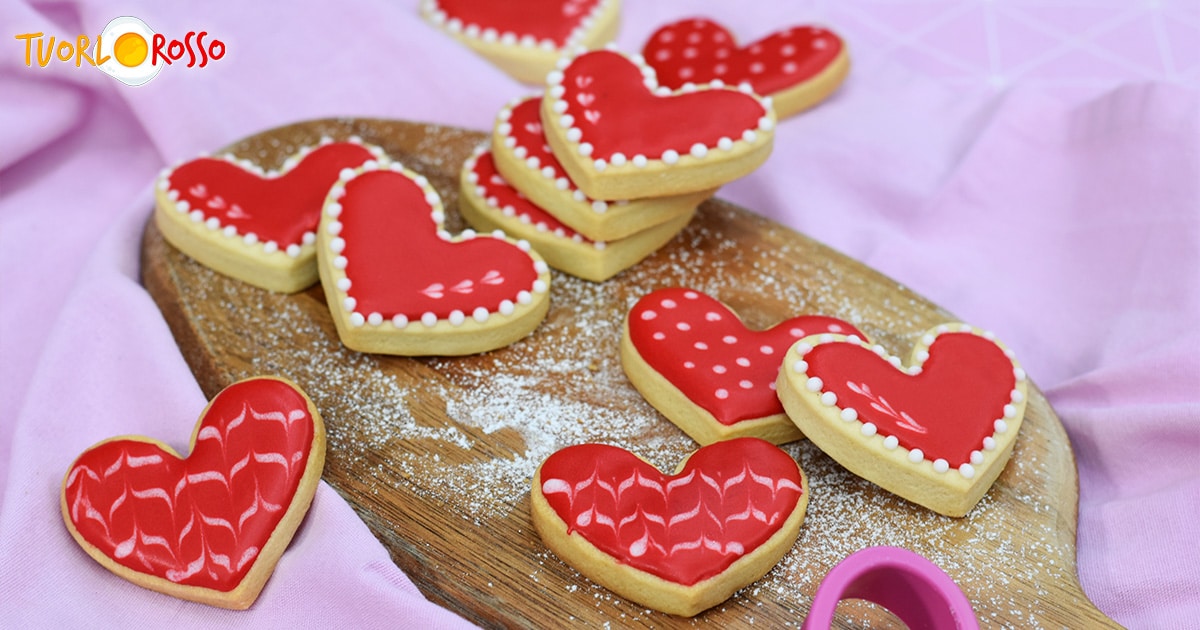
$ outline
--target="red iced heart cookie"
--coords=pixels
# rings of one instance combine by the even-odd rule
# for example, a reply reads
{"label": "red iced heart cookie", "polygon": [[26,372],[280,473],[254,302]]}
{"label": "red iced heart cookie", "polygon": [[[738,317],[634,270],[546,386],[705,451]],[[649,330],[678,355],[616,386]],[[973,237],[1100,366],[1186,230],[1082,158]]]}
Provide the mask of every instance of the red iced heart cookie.
{"label": "red iced heart cookie", "polygon": [[798,534],[808,502],[807,480],[795,461],[776,446],[756,438],[739,438],[703,447],[690,456],[675,475],[666,475],[629,452],[613,446],[587,444],[565,448],[548,457],[533,480],[532,511],[534,525],[549,548],[585,575],[622,596],[646,606],[674,614],[691,616],[728,598],[732,593],[762,576],[790,549]]}
{"label": "red iced heart cookie", "polygon": [[317,281],[314,241],[323,200],[340,171],[382,156],[382,151],[353,139],[343,142],[325,141],[321,146],[305,148],[285,162],[283,171],[267,173],[248,161],[238,161],[233,158],[197,158],[162,173],[157,190],[156,221],[167,240],[194,259],[222,273],[270,290],[293,293]]}
{"label": "red iced heart cookie", "polygon": [[588,48],[600,46],[612,39],[616,31],[620,0],[507,0],[503,2],[480,2],[476,0],[422,0],[421,11],[425,19],[484,56],[515,78],[530,83],[540,83],[553,67],[557,57],[564,50],[580,46]]}
{"label": "red iced heart cookie", "polygon": [[191,453],[184,459],[163,443],[145,437],[116,438],[99,443],[80,455],[65,475],[60,498],[63,516],[70,533],[88,554],[111,571],[139,585],[180,598],[232,609],[246,609],[257,597],[308,508],[319,481],[324,461],[325,437],[321,418],[309,399],[291,383],[277,378],[252,378],[231,385],[215,396],[202,414],[191,439]]}
{"label": "red iced heart cookie", "polygon": [[579,189],[594,199],[626,199],[675,195],[715,188],[752,171],[770,154],[775,118],[772,108],[751,92],[708,84],[674,92],[656,84],[651,70],[614,50],[601,50],[561,60],[562,69],[547,76],[548,89],[543,99],[541,117],[548,143]]}
{"label": "red iced heart cookie", "polygon": [[459,210],[472,226],[482,230],[498,229],[532,243],[552,267],[591,281],[602,282],[638,262],[672,238],[688,223],[694,213],[689,212],[659,225],[654,225],[634,235],[611,242],[595,242],[574,231],[546,210],[534,203],[506,181],[497,171],[492,152],[481,147],[464,165],[460,181],[461,186]]}
{"label": "red iced heart cookie", "polygon": [[865,337],[853,325],[832,317],[811,315],[792,318],[763,331],[749,330],[733,311],[717,300],[698,291],[682,288],[657,289],[639,300],[627,315],[621,345],[622,366],[634,385],[652,405],[702,445],[733,437],[754,436],[779,444],[804,437],[786,415],[776,393],[776,381],[784,353],[792,343],[809,335],[832,333]]}
{"label": "red iced heart cookie", "polygon": [[478,234],[470,230],[455,239],[442,229],[444,215],[441,200],[425,178],[396,164],[370,162],[358,169],[347,170],[330,190],[324,209],[318,239],[318,256],[322,283],[341,341],[350,348],[363,351],[408,355],[456,355],[482,352],[510,344],[535,329],[548,311],[550,275],[546,263],[523,241],[509,241],[502,233]]}
{"label": "red iced heart cookie", "polygon": [[779,377],[779,396],[790,417],[813,443],[854,473],[894,493],[945,515],[962,516],[978,502],[1004,467],[1010,455],[1023,418],[1028,385],[1025,374],[1010,353],[990,335],[964,324],[945,324],[927,332],[913,351],[911,365],[905,369],[898,358],[887,356],[883,348],[858,339],[809,337],[796,343],[789,350]]}
{"label": "red iced heart cookie", "polygon": [[747,83],[759,94],[772,97],[777,115],[782,118],[812,106],[822,100],[842,82],[849,70],[849,58],[844,43],[838,35],[824,28],[813,26],[798,26],[778,31],[743,47],[738,47],[734,37],[725,27],[709,19],[691,18],[663,26],[653,33],[643,48],[645,62],[655,69],[660,83],[675,90],[688,83],[699,84],[717,80],[734,85]]}
{"label": "red iced heart cookie", "polygon": [[674,196],[612,201],[589,198],[576,187],[547,144],[541,119],[541,97],[528,97],[511,102],[499,111],[493,133],[492,148],[497,170],[505,179],[537,205],[551,209],[560,221],[590,239],[598,241],[613,241],[630,237],[688,214],[715,191],[709,190]]}

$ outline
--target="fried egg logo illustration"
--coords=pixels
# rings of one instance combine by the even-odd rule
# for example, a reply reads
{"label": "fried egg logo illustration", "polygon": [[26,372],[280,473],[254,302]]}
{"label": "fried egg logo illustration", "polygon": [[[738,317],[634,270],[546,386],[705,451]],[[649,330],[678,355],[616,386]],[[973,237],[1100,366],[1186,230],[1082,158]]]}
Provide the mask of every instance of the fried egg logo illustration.
{"label": "fried egg logo illustration", "polygon": [[155,33],[142,19],[123,15],[112,20],[103,29],[97,46],[96,60],[105,60],[97,66],[102,71],[129,86],[140,86],[152,80],[160,71],[163,64],[153,64],[154,59],[150,52]]}

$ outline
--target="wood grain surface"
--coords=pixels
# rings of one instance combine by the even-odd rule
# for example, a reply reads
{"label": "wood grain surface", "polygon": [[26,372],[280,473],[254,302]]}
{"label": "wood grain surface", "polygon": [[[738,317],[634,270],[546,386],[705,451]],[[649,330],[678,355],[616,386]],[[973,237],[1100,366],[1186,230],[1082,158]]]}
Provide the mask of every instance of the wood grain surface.
{"label": "wood grain surface", "polygon": [[[875,545],[903,546],[929,558],[956,580],[971,601],[983,627],[1045,628],[1116,626],[1085,598],[1075,574],[1077,475],[1068,437],[1041,392],[1034,386],[1012,459],[992,489],[964,519],[942,517],[852,476],[805,440],[785,446],[810,476],[811,498],[807,519],[791,552],[764,577],[695,619],[682,619],[641,608],[590,582],[546,550],[529,522],[529,483],[536,466],[555,449],[589,440],[617,444],[669,471],[697,445],[640,398],[621,370],[618,352],[621,320],[638,297],[663,286],[691,286],[725,301],[752,327],[765,327],[796,314],[819,313],[844,318],[902,357],[926,328],[956,318],[896,282],[794,231],[715,198],[702,205],[694,221],[668,245],[635,267],[602,284],[554,273],[550,314],[531,336],[502,350],[461,358],[400,358],[357,353],[340,346],[319,285],[291,296],[271,293],[212,272],[168,245],[151,221],[143,237],[142,276],[202,388],[210,396],[236,380],[259,374],[276,374],[296,381],[316,403],[327,423],[329,445],[324,479],[345,498],[428,598],[487,627],[650,627],[758,625],[765,627],[800,627],[819,582],[834,564],[856,550]],[[430,179],[447,204],[449,230],[465,227],[456,211],[458,169],[486,133],[389,120],[332,119],[306,122],[265,132],[228,147],[231,152],[271,169],[300,147],[327,135],[338,140],[356,134]],[[884,609],[851,600],[839,605],[838,627],[890,627],[900,623]]]}

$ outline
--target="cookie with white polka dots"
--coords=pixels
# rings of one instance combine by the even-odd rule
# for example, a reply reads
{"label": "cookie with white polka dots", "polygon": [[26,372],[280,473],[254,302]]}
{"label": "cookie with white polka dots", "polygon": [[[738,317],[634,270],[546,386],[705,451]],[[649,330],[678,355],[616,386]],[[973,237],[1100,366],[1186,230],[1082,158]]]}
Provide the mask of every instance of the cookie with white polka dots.
{"label": "cookie with white polka dots", "polygon": [[949,323],[930,329],[919,339],[907,364],[859,336],[834,335],[806,337],[789,347],[778,377],[778,395],[789,416],[813,443],[853,473],[911,501],[948,516],[963,516],[975,506],[1004,468],[1012,452],[1023,419],[1029,380],[1011,352],[991,334],[961,323]]}
{"label": "cookie with white polka dots", "polygon": [[531,333],[544,318],[549,309],[550,268],[526,241],[511,240],[502,232],[479,234],[470,229],[456,236],[445,231],[443,202],[426,178],[392,161],[371,161],[358,168],[344,170],[329,191],[323,206],[317,238],[318,267],[326,298],[341,342],[353,350],[396,355],[465,355],[503,347]]}
{"label": "cookie with white polka dots", "polygon": [[752,436],[780,444],[804,437],[786,415],[776,393],[776,381],[784,353],[791,344],[812,334],[832,333],[863,336],[853,325],[833,317],[806,315],[788,319],[766,330],[750,330],[728,306],[706,294],[685,287],[656,290],[640,299],[626,316],[621,344],[622,367],[635,387],[658,411],[703,445],[735,437]]}
{"label": "cookie with white polka dots", "polygon": [[324,137],[318,145],[304,148],[284,161],[281,169],[269,171],[249,160],[240,160],[231,155],[195,158],[163,171],[156,187],[155,223],[168,242],[197,261],[221,273],[268,290],[289,293],[302,290],[318,281],[315,239],[322,203],[340,171],[384,156],[382,150],[353,137],[339,142]]}
{"label": "cookie with white polka dots", "polygon": [[772,97],[777,116],[784,118],[809,108],[824,100],[843,82],[849,71],[850,59],[845,42],[835,33],[819,26],[801,25],[777,31],[740,48],[731,32],[722,25],[707,18],[690,18],[663,26],[652,34],[642,49],[646,63],[655,69],[659,83],[672,89],[679,89],[688,84],[704,84],[717,79],[732,85],[747,83],[759,94]]}

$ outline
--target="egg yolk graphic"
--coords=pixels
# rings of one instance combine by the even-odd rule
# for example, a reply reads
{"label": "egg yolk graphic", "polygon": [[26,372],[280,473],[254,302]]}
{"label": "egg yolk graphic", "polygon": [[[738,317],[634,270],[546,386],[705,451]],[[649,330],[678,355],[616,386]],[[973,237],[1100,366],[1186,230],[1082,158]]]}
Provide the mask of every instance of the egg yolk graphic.
{"label": "egg yolk graphic", "polygon": [[119,36],[113,47],[113,57],[122,65],[128,67],[136,67],[143,63],[148,55],[149,49],[146,41],[140,34],[128,32]]}

